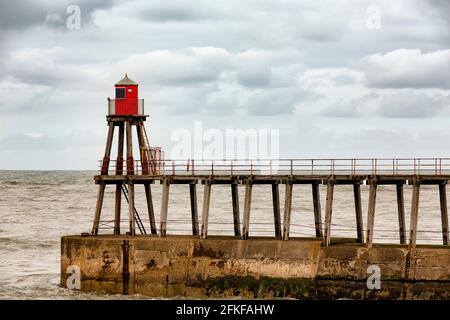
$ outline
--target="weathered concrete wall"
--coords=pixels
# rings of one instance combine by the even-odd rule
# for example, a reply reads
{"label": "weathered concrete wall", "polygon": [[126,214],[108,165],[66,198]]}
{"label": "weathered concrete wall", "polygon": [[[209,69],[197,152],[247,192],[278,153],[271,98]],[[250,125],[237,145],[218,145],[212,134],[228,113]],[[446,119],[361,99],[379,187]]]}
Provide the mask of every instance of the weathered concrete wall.
{"label": "weathered concrete wall", "polygon": [[[136,293],[157,297],[187,296],[192,297],[228,297],[233,296],[250,297],[343,298],[450,298],[450,249],[443,247],[419,247],[413,255],[409,255],[407,247],[386,245],[373,247],[369,249],[357,244],[338,244],[322,248],[320,240],[293,239],[288,241],[263,238],[254,238],[246,240],[230,237],[214,237],[203,239],[187,236],[174,236],[163,238],[152,236],[104,236],[90,237],[68,236],[61,239],[61,284],[65,287],[67,279],[67,266],[78,265],[81,271],[81,290],[92,291],[105,291],[111,293],[123,293],[124,287],[123,276],[124,254],[122,246],[126,239],[130,246],[128,258],[130,278],[127,282],[129,294]],[[382,290],[368,290],[366,285],[367,267],[374,264],[381,268]]]}

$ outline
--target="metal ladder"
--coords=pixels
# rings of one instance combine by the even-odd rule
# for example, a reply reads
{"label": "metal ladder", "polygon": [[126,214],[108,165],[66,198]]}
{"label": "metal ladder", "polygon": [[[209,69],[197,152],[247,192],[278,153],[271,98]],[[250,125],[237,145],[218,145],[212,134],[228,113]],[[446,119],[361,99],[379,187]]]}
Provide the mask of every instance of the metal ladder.
{"label": "metal ladder", "polygon": [[148,153],[147,154],[147,160],[148,158],[150,162],[150,166],[152,174],[155,175],[156,173],[156,163],[154,158],[150,149],[150,145],[145,127],[146,126],[142,124],[142,126],[144,134],[144,140],[145,148],[144,152]]}
{"label": "metal ladder", "polygon": [[[147,234],[145,228],[135,207],[134,206],[134,211],[136,223],[139,229],[141,234],[145,235]],[[128,203],[129,203],[128,194],[128,189],[126,185],[124,184],[121,185],[122,191],[127,202]]]}

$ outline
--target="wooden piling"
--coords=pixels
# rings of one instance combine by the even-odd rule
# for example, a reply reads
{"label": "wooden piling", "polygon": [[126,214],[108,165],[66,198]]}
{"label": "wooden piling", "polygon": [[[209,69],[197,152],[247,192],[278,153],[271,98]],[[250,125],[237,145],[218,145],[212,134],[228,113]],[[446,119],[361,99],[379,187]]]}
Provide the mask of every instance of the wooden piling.
{"label": "wooden piling", "polygon": [[156,223],[155,219],[153,203],[151,189],[150,183],[144,183],[144,187],[146,199],[148,213],[150,226],[151,232],[151,234],[157,234]]}
{"label": "wooden piling", "polygon": [[112,146],[114,131],[114,127],[115,127],[113,122],[109,122],[108,129],[107,141],[106,144],[104,156],[102,161],[101,172],[102,175],[108,175],[109,166],[111,150]]}
{"label": "wooden piling", "polygon": [[283,240],[288,240],[289,238],[290,228],[291,214],[292,204],[292,200],[293,184],[292,179],[288,178],[286,181],[285,186],[285,196],[284,213],[283,234]]}
{"label": "wooden piling", "polygon": [[233,215],[234,235],[240,237],[241,237],[240,222],[240,210],[239,205],[238,186],[238,182],[239,181],[235,180],[231,183],[232,203]]}
{"label": "wooden piling", "polygon": [[277,183],[273,183],[272,186],[272,195],[273,209],[274,219],[275,237],[280,238],[281,238],[282,235],[281,226],[280,203],[279,196],[279,184]]}
{"label": "wooden piling", "polygon": [[249,235],[250,214],[251,206],[252,191],[253,185],[252,181],[248,180],[247,180],[245,184],[245,192],[244,203],[243,222],[242,239],[248,239]]}
{"label": "wooden piling", "polygon": [[322,224],[321,208],[320,195],[320,187],[319,183],[313,183],[312,186],[313,208],[314,212],[315,230],[316,237],[321,238],[323,237]]}
{"label": "wooden piling", "polygon": [[362,209],[361,194],[360,182],[359,181],[353,184],[354,201],[355,211],[356,222],[357,234],[357,242],[359,243],[363,243],[364,241],[364,237]]}
{"label": "wooden piling", "polygon": [[397,202],[398,213],[399,229],[399,238],[400,244],[406,244],[405,223],[405,216],[404,201],[403,182],[401,182],[396,184]]}
{"label": "wooden piling", "polygon": [[161,202],[160,223],[160,237],[164,237],[166,236],[167,220],[168,213],[169,195],[170,183],[168,179],[164,179],[163,182],[162,200]]}
{"label": "wooden piling", "polygon": [[[118,146],[117,153],[116,168],[115,175],[123,175],[123,161],[124,139],[124,126],[122,122],[118,126],[119,137],[118,138]],[[120,230],[121,208],[122,190],[122,186],[123,182],[116,183],[115,200],[115,207],[114,230],[114,234],[120,234]]]}
{"label": "wooden piling", "polygon": [[207,178],[204,182],[204,192],[203,199],[202,216],[201,235],[202,239],[207,237],[208,224],[209,216],[210,203],[211,189],[211,181]]}
{"label": "wooden piling", "polygon": [[125,124],[121,123],[118,126],[118,133],[119,131],[118,140],[117,158],[116,163],[116,175],[122,175],[123,173],[123,161],[124,141],[124,125]]}
{"label": "wooden piling", "polygon": [[375,215],[376,197],[377,187],[377,183],[375,180],[371,179],[369,182],[370,186],[369,193],[368,214],[367,220],[366,241],[366,247],[370,248],[373,244],[374,222]]}
{"label": "wooden piling", "polygon": [[122,189],[122,182],[116,184],[115,199],[115,209],[114,228],[114,234],[120,234],[120,223],[121,209]]}
{"label": "wooden piling", "polygon": [[412,201],[411,206],[410,227],[409,250],[411,251],[415,249],[416,245],[417,232],[418,220],[419,198],[420,187],[420,183],[415,177],[413,180],[413,186]]}
{"label": "wooden piling", "polygon": [[127,147],[126,152],[127,150],[127,175],[134,175],[134,164],[133,153],[132,138],[131,123],[128,121],[126,121],[126,133]]}
{"label": "wooden piling", "polygon": [[98,233],[99,226],[100,222],[101,213],[103,201],[105,189],[105,183],[100,183],[99,186],[99,190],[96,205],[95,213],[94,222],[92,230],[92,235],[97,235]]}
{"label": "wooden piling", "polygon": [[441,217],[442,229],[443,245],[447,245],[450,243],[448,242],[449,236],[449,224],[447,206],[446,186],[447,182],[446,181],[438,185],[440,186],[439,187],[440,201]]}
{"label": "wooden piling", "polygon": [[145,142],[144,131],[143,127],[144,125],[142,121],[140,121],[136,126],[136,130],[138,139],[140,155],[142,174],[144,175],[148,175],[149,173],[149,163],[147,153],[147,148]]}
{"label": "wooden piling", "polygon": [[134,184],[131,180],[128,183],[128,192],[129,212],[129,229],[130,235],[135,235],[135,201]]}
{"label": "wooden piling", "polygon": [[195,235],[199,235],[199,224],[198,217],[197,200],[196,183],[191,183],[190,185],[189,183],[190,197],[191,212],[192,228],[192,234]]}
{"label": "wooden piling", "polygon": [[324,232],[323,245],[328,246],[331,244],[331,233],[332,211],[333,204],[334,188],[334,182],[331,178],[327,182],[326,208],[325,209],[325,228]]}

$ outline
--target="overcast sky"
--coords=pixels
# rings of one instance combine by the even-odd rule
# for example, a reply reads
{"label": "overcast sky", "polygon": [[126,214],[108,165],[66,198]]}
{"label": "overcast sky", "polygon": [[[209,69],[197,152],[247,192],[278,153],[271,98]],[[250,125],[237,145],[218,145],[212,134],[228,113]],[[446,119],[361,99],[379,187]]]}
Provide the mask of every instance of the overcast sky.
{"label": "overcast sky", "polygon": [[[174,131],[181,128],[192,130],[195,121],[201,121],[204,128],[279,129],[281,157],[389,157],[450,156],[450,2],[445,0],[361,1],[293,1],[281,0],[255,1],[191,1],[171,0],[102,1],[0,0],[0,169],[95,169],[103,153],[106,136],[106,97],[114,95],[113,86],[127,72],[130,78],[137,82],[150,119],[146,124],[152,145],[161,145],[169,156],[175,142],[170,139]],[[80,7],[81,28],[68,28],[73,11],[66,11],[71,3]]]}

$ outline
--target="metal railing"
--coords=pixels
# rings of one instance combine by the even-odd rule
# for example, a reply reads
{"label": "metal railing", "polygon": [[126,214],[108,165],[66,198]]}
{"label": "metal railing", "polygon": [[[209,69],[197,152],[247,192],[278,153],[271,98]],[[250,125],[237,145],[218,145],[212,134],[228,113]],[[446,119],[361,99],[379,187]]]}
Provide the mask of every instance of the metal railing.
{"label": "metal railing", "polygon": [[[211,175],[215,176],[226,175],[341,175],[438,175],[450,175],[450,158],[381,158],[373,159],[369,158],[351,159],[340,158],[342,159],[235,159],[231,160],[203,159],[169,160],[155,160],[149,164],[154,170],[150,170],[150,175],[181,175],[192,176]],[[140,160],[133,160],[134,174],[138,175],[142,174],[142,164]],[[116,161],[111,160],[108,174],[116,174]],[[123,175],[127,173],[127,161],[123,160]]]}
{"label": "metal railing", "polygon": [[[108,99],[108,115],[115,115],[117,114],[116,105],[116,99]],[[138,110],[137,115],[144,115],[144,99],[139,99],[137,100],[137,104]]]}

